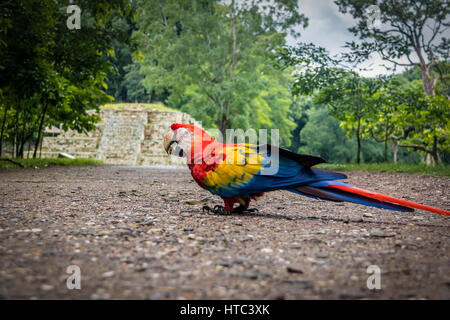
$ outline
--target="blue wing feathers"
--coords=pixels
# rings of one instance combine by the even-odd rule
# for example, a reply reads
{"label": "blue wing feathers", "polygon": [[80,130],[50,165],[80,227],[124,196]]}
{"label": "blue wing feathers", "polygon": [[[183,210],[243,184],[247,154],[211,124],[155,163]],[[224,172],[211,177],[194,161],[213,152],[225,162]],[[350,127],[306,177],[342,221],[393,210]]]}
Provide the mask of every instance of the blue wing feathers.
{"label": "blue wing feathers", "polygon": [[237,184],[232,182],[216,191],[218,195],[225,197],[231,197],[240,194],[254,194],[281,189],[287,189],[291,187],[308,184],[325,180],[343,179],[348,178],[343,174],[312,168],[304,167],[298,162],[280,155],[278,161],[275,163],[268,153],[263,155],[263,166],[267,167],[271,165],[278,165],[278,170],[276,174],[272,175],[263,174],[261,170],[257,173],[247,182],[243,184]]}
{"label": "blue wing feathers", "polygon": [[[317,199],[342,202],[347,201],[368,206],[398,211],[413,211],[412,209],[399,205],[374,199],[368,197],[342,190],[331,188],[330,185],[338,185],[354,187],[350,185],[336,180],[346,179],[347,175],[309,167],[314,164],[324,162],[322,158],[311,157],[300,155],[296,156],[292,153],[284,149],[284,154],[280,148],[280,153],[278,159],[272,159],[270,151],[260,153],[261,157],[261,163],[264,169],[270,166],[278,166],[278,171],[274,174],[265,174],[262,169],[246,182],[237,183],[235,179],[226,185],[214,190],[214,193],[224,197],[231,197],[244,194],[255,194],[282,189],[287,190],[305,196]],[[246,165],[249,154],[245,153]]]}

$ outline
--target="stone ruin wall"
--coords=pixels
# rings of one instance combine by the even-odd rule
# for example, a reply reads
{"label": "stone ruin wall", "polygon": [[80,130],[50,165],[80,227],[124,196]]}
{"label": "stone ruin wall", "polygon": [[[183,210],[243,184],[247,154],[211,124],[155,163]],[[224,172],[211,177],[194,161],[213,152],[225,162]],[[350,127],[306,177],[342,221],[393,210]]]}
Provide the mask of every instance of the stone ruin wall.
{"label": "stone ruin wall", "polygon": [[101,109],[100,114],[101,119],[97,124],[97,129],[86,134],[81,134],[72,130],[64,132],[55,137],[46,136],[43,140],[42,149],[42,157],[56,157],[62,152],[67,153],[77,158],[88,158],[102,160],[105,164],[126,165],[185,165],[185,159],[167,155],[163,147],[163,136],[167,131],[172,123],[181,123],[198,124],[195,120],[185,113],[174,111],[161,111],[143,108],[138,105],[129,105],[124,108],[116,109]]}

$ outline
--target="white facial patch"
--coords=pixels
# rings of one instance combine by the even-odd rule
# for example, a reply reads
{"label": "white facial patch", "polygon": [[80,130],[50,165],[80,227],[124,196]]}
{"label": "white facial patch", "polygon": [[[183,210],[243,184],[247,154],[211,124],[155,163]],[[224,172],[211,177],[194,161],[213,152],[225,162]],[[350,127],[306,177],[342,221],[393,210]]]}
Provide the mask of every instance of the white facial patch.
{"label": "white facial patch", "polygon": [[192,142],[192,135],[190,131],[188,129],[184,128],[180,128],[175,131],[175,132],[174,136],[169,146],[168,151],[169,154],[174,155],[180,157],[185,157],[190,150]]}

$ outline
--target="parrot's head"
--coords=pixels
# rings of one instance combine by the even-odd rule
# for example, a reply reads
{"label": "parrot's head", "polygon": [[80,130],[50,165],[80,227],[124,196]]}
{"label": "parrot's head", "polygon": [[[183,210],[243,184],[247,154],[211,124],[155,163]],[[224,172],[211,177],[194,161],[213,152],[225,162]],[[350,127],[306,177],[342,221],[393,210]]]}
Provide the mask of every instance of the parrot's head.
{"label": "parrot's head", "polygon": [[190,148],[192,141],[192,134],[188,129],[180,127],[174,130],[170,129],[164,136],[164,147],[166,151],[169,155],[173,155],[181,157],[185,157]]}
{"label": "parrot's head", "polygon": [[173,155],[181,157],[185,157],[190,151],[191,147],[194,142],[200,140],[203,145],[211,143],[214,139],[208,134],[203,130],[193,125],[185,124],[178,124],[176,123],[171,125],[170,129],[164,136],[164,149],[169,155]]}

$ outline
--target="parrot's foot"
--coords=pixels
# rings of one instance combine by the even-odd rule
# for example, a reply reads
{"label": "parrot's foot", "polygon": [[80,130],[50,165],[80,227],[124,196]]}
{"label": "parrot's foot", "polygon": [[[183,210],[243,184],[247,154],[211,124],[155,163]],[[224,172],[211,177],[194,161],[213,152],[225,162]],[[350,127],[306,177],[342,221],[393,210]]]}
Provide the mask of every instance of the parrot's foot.
{"label": "parrot's foot", "polygon": [[227,211],[226,211],[224,207],[219,205],[215,205],[214,208],[212,208],[208,206],[204,205],[202,209],[203,212],[211,213],[221,215],[228,215],[232,213]]}
{"label": "parrot's foot", "polygon": [[259,212],[259,210],[255,208],[249,208],[251,209],[246,208],[243,206],[239,206],[235,208],[230,211],[226,211],[224,207],[219,205],[215,205],[214,208],[205,205],[202,209],[203,212],[220,215],[228,215],[238,213],[238,214],[247,213],[255,213]]}
{"label": "parrot's foot", "polygon": [[250,208],[250,209],[240,205],[232,210],[231,213],[256,213],[260,211],[256,208]]}

